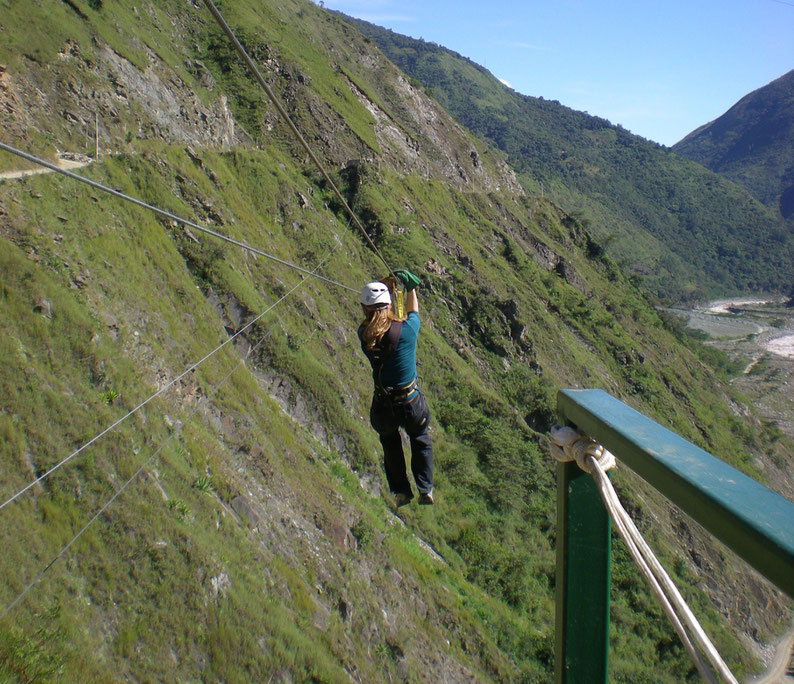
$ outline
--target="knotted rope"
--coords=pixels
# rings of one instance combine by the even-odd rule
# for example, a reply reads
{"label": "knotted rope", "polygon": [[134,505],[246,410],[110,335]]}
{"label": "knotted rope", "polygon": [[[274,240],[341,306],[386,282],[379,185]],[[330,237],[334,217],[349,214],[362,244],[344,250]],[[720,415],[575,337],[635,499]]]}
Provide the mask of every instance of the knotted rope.
{"label": "knotted rope", "polygon": [[549,432],[551,455],[559,462],[576,461],[580,468],[593,476],[602,499],[632,557],[647,580],[696,667],[705,681],[717,684],[717,679],[703,659],[694,642],[703,650],[714,668],[725,681],[734,684],[738,683],[702,628],[689,607],[621,504],[606,471],[616,466],[616,459],[608,450],[590,438],[569,427],[554,425]]}
{"label": "knotted rope", "polygon": [[594,459],[596,464],[603,472],[617,466],[615,456],[601,445],[570,427],[556,425],[551,427],[550,436],[550,447],[552,456],[559,462],[576,461],[577,465],[585,472],[592,474],[594,466],[590,461],[590,456]]}

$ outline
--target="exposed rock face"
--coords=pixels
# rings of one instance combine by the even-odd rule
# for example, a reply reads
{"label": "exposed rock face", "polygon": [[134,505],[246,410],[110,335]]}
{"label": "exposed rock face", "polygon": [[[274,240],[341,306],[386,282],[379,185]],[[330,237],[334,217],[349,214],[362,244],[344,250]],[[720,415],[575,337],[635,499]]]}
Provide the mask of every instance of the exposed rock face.
{"label": "exposed rock face", "polygon": [[0,65],[0,121],[7,135],[12,135],[16,138],[22,138],[26,137],[26,131],[30,124],[30,119],[28,113],[28,107],[23,100],[20,89],[12,75],[4,65]]}
{"label": "exposed rock face", "polygon": [[[136,138],[159,138],[165,142],[226,150],[236,145],[255,145],[247,132],[237,124],[227,99],[206,64],[192,57],[184,60],[182,76],[168,66],[150,47],[135,43],[149,62],[142,68],[97,39],[91,49],[69,39],[59,52],[57,62],[48,70],[33,69],[35,87],[15,88],[10,74],[0,65],[0,122],[23,137],[25,129],[37,124],[36,118],[57,116],[65,130],[57,138],[91,148],[98,131],[100,153],[116,153]],[[358,154],[364,162],[390,165],[401,172],[442,180],[462,190],[523,195],[523,191],[506,162],[493,157],[417,86],[412,85],[384,56],[369,53],[361,56],[361,66],[372,72],[379,101],[388,105],[388,112],[345,75],[341,75],[354,95],[372,117],[379,150],[371,150],[311,88],[311,78],[264,43],[255,47],[261,71],[275,80],[274,89],[287,110],[300,118],[309,117],[316,131],[309,143],[330,165],[343,166],[350,158],[351,146],[359,146]],[[266,137],[282,124],[275,107],[267,107],[262,114],[261,131]],[[213,96],[201,99],[185,79],[190,75]]]}
{"label": "exposed rock face", "polygon": [[[428,178],[439,177],[457,188],[490,192],[500,191],[518,195],[524,194],[512,170],[502,162],[498,162],[496,175],[489,173],[481,163],[479,154],[457,123],[420,90],[414,86],[401,74],[395,72],[389,85],[394,88],[401,104],[399,120],[382,109],[352,82],[348,81],[350,89],[375,120],[375,130],[378,141],[388,159],[403,172],[424,174]],[[381,66],[374,59],[364,63],[374,69]]]}
{"label": "exposed rock face", "polygon": [[[142,70],[107,46],[98,46],[94,59],[86,58],[78,43],[70,40],[58,54],[58,61],[47,70],[34,69],[27,75],[25,87],[20,87],[6,67],[0,65],[0,122],[17,139],[27,139],[29,128],[55,125],[60,120],[65,129],[58,137],[61,145],[87,144],[90,148],[98,131],[101,153],[116,152],[134,137],[159,138],[168,143],[187,144],[222,149],[248,142],[249,138],[235,123],[225,94],[219,92],[205,105],[182,78],[166,68],[156,54],[148,50],[149,65]],[[191,67],[208,89],[214,88],[214,81],[204,66],[192,61]]]}
{"label": "exposed rock face", "polygon": [[[242,140],[237,134],[234,120],[229,109],[226,96],[222,94],[208,106],[203,105],[178,76],[158,72],[156,56],[150,55],[151,65],[142,72],[127,60],[108,48],[103,48],[99,53],[108,73],[108,80],[114,85],[114,91],[102,98],[103,109],[112,117],[117,114],[116,107],[133,101],[152,117],[159,135],[170,142],[201,145],[226,149]],[[207,84],[212,84],[210,74],[204,69],[201,76]]]}
{"label": "exposed rock face", "polygon": [[5,65],[0,65],[0,111],[6,114],[14,115],[21,114],[19,110],[19,100],[12,87],[10,76]]}

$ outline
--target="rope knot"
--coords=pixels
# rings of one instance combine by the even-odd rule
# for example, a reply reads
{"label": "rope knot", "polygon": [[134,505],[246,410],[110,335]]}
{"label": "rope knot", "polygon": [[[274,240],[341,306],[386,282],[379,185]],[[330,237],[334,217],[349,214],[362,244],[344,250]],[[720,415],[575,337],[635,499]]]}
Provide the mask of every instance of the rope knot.
{"label": "rope knot", "polygon": [[586,435],[580,433],[571,427],[555,425],[549,431],[551,455],[559,462],[575,461],[582,470],[592,475],[593,461],[604,471],[616,467],[616,459],[612,453]]}

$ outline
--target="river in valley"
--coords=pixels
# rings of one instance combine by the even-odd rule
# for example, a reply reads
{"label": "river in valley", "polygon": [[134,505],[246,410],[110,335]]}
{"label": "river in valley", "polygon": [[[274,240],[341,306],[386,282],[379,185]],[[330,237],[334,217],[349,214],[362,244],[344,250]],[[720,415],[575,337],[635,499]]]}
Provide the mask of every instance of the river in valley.
{"label": "river in valley", "polygon": [[[787,435],[794,438],[794,307],[785,307],[787,298],[747,298],[715,301],[691,310],[678,309],[674,312],[685,317],[690,328],[700,330],[708,335],[707,344],[722,349],[742,369],[730,382],[757,411],[761,419],[773,422]],[[747,680],[753,684],[794,684],[794,625],[776,643],[765,646],[757,654],[769,669],[764,675]],[[794,454],[789,454],[787,463],[778,464],[779,468],[761,467],[766,473],[767,485],[794,502]]]}
{"label": "river in valley", "polygon": [[[746,299],[718,300],[691,310],[674,309],[676,313],[686,317],[688,326],[705,332],[717,346],[730,348],[735,347],[753,355],[764,351],[789,359],[794,359],[794,308],[785,306],[786,298],[766,299]],[[750,346],[741,343],[750,342]]]}
{"label": "river in valley", "polygon": [[742,366],[743,371],[730,382],[738,390],[751,402],[763,419],[775,422],[783,432],[794,438],[794,307],[786,307],[787,298],[747,298],[719,300],[690,310],[676,309],[676,313],[685,317],[689,327],[705,332],[708,336],[706,343],[721,349]]}

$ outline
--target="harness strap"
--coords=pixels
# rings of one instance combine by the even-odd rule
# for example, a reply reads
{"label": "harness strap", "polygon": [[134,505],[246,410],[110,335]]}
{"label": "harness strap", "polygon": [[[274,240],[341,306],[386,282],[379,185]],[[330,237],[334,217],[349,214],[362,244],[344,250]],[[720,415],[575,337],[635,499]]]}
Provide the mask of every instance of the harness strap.
{"label": "harness strap", "polygon": [[402,321],[393,321],[389,329],[381,338],[372,350],[365,350],[362,335],[364,325],[360,326],[358,332],[362,348],[372,366],[373,378],[376,395],[383,399],[387,399],[393,404],[406,404],[411,402],[419,395],[417,377],[406,385],[394,387],[384,386],[380,381],[382,369],[387,360],[397,347],[402,330]]}
{"label": "harness strap", "polygon": [[364,327],[363,323],[359,328],[358,333],[361,343],[361,347],[371,364],[373,375],[373,380],[376,387],[381,387],[380,377],[383,366],[388,358],[396,348],[399,341],[402,329],[402,321],[393,321],[389,329],[374,346],[372,350],[367,350],[364,346],[362,335]]}
{"label": "harness strap", "polygon": [[408,403],[418,396],[418,381],[415,377],[408,385],[397,387],[384,387],[380,385],[376,385],[375,389],[377,394],[382,397],[387,398],[393,403]]}

